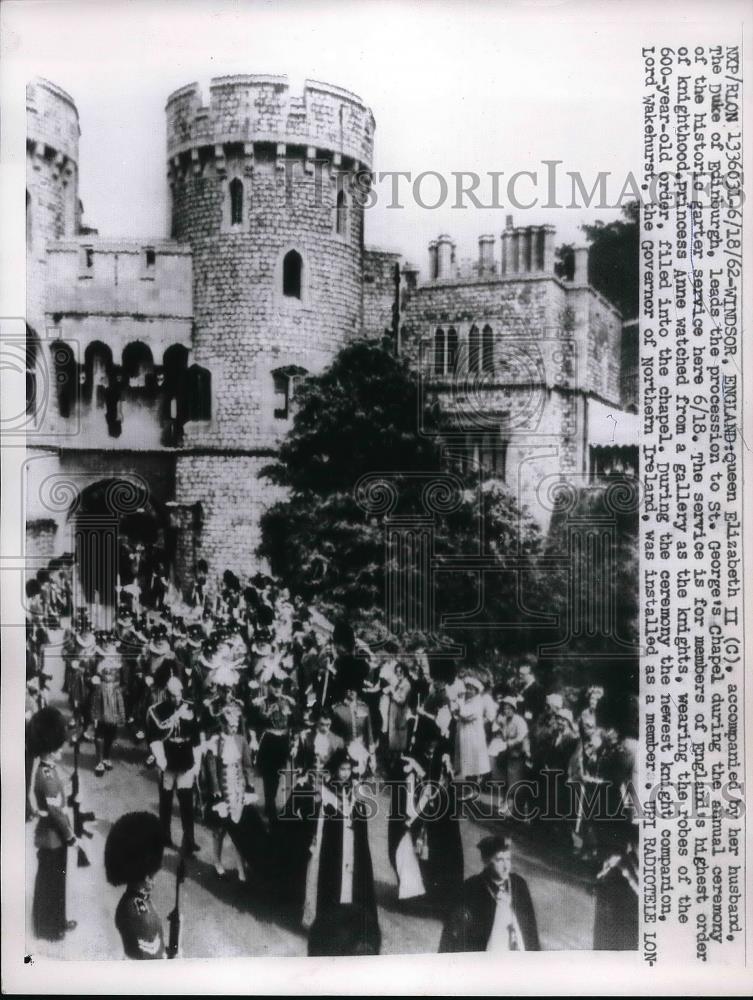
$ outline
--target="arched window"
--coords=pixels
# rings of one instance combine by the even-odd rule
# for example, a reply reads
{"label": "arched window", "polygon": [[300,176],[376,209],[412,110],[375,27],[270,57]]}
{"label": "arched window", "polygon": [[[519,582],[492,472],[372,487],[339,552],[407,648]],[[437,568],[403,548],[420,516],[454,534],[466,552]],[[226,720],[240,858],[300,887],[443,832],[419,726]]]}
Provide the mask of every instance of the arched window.
{"label": "arched window", "polygon": [[185,415],[187,421],[205,421],[211,419],[211,372],[195,364],[186,371],[186,383]]}
{"label": "arched window", "polygon": [[289,419],[292,414],[292,403],[298,383],[308,374],[307,370],[299,366],[286,366],[272,372],[274,392],[274,419]]}
{"label": "arched window", "polygon": [[435,333],[434,344],[434,371],[435,375],[444,375],[445,371],[445,334],[443,329],[439,328]]}
{"label": "arched window", "polygon": [[123,350],[122,359],[123,372],[130,388],[145,388],[153,373],[153,358],[150,348],[143,342],[137,341],[127,345]]}
{"label": "arched window", "polygon": [[454,374],[456,370],[458,357],[458,336],[455,328],[450,328],[447,333],[446,350],[446,372],[449,374]]}
{"label": "arched window", "polygon": [[27,248],[30,248],[32,243],[32,222],[31,199],[28,190],[26,192],[26,244]]}
{"label": "arched window", "polygon": [[470,328],[468,339],[468,370],[473,373],[478,372],[480,365],[480,338],[478,329],[475,325]]}
{"label": "arched window", "polygon": [[347,217],[347,202],[345,192],[341,190],[337,195],[336,206],[336,223],[335,227],[337,235],[345,235],[346,231]]}
{"label": "arched window", "polygon": [[485,325],[483,330],[482,339],[482,367],[484,372],[494,372],[494,348],[493,331],[489,325]]}
{"label": "arched window", "polygon": [[234,225],[243,223],[243,202],[244,198],[243,185],[242,181],[238,178],[234,178],[229,185],[231,216],[231,224]]}
{"label": "arched window", "polygon": [[84,367],[85,379],[84,386],[86,395],[90,400],[94,394],[97,402],[101,400],[96,399],[98,387],[107,387],[112,369],[112,354],[110,348],[102,342],[96,341],[87,346],[84,357]]}
{"label": "arched window", "polygon": [[283,274],[282,279],[283,293],[284,297],[301,299],[303,262],[301,256],[297,251],[291,250],[285,256],[283,262]]}
{"label": "arched window", "polygon": [[163,356],[163,363],[164,381],[167,388],[175,388],[185,375],[188,358],[188,349],[182,345],[176,344],[166,349]]}
{"label": "arched window", "polygon": [[56,385],[59,412],[61,417],[66,418],[70,416],[73,403],[76,397],[78,385],[78,378],[77,367],[73,353],[70,347],[62,341],[55,341],[50,346]]}

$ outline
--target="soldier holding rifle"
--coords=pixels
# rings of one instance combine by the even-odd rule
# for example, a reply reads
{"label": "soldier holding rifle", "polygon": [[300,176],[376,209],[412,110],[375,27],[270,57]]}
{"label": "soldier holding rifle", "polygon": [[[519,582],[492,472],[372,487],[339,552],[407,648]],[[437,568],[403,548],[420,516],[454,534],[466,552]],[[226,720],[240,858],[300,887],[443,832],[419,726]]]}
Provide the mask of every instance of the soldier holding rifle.
{"label": "soldier holding rifle", "polygon": [[63,783],[57,769],[61,749],[66,739],[66,722],[60,711],[50,706],[39,710],[29,721],[27,737],[32,753],[40,758],[35,777],[33,794],[39,819],[35,833],[35,845],[37,849],[38,867],[35,883],[32,916],[35,937],[53,941],[62,940],[67,932],[75,929],[77,922],[66,918],[66,888],[68,848],[76,845],[77,839],[66,810]]}

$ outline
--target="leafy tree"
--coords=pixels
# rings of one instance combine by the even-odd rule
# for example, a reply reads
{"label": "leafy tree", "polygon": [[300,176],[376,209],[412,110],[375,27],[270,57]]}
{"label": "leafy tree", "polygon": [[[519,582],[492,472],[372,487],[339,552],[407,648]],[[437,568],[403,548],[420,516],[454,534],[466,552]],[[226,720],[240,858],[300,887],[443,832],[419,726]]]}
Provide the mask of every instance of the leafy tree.
{"label": "leafy tree", "polygon": [[[607,482],[579,491],[568,515],[554,513],[545,548],[546,555],[568,555],[560,567],[551,569],[548,581],[549,607],[564,622],[575,607],[580,619],[567,639],[561,656],[554,655],[552,666],[564,684],[600,683],[612,691],[628,692],[638,690],[638,657],[630,648],[636,649],[639,641],[639,554],[638,494],[633,479],[616,477]],[[608,562],[589,553],[594,533],[613,532]],[[545,643],[551,643],[551,636],[536,636]],[[583,626],[593,624],[593,632]]]}
{"label": "leafy tree", "polygon": [[[273,505],[262,517],[260,553],[289,589],[331,616],[348,615],[367,638],[383,637],[387,623],[385,583],[393,554],[385,545],[385,515],[364,510],[355,488],[364,475],[382,473],[395,493],[394,515],[426,515],[423,497],[428,482],[441,480],[445,466],[440,440],[443,413],[436,403],[425,404],[419,431],[418,378],[405,362],[373,343],[362,341],[344,347],[324,373],[304,379],[297,393],[295,420],[275,462],[260,473],[289,492],[287,498]],[[534,556],[541,547],[541,534],[532,519],[517,508],[514,498],[499,481],[489,481],[480,486],[476,475],[462,478],[452,510],[434,516],[434,551],[440,556],[479,554],[482,524],[485,553],[502,557],[516,550]],[[473,617],[473,627],[445,633],[464,645],[475,662],[530,647],[530,630],[519,608],[519,586],[513,573],[491,573],[486,581],[484,607]],[[479,579],[474,571],[453,569],[437,573],[434,594],[427,593],[425,567],[416,565],[410,587],[420,603],[434,598],[437,613],[472,611],[478,604]],[[388,621],[397,633],[408,626],[396,607]],[[520,627],[506,630],[481,627],[502,621],[521,621]],[[535,566],[526,582],[535,590]]]}

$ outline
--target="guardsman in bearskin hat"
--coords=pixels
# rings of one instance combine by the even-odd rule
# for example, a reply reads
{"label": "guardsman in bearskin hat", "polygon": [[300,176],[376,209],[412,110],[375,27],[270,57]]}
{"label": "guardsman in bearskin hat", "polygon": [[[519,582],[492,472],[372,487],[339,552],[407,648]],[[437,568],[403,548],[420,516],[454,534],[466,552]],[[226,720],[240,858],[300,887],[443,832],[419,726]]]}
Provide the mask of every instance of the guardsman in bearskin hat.
{"label": "guardsman in bearskin hat", "polygon": [[173,792],[177,790],[183,833],[183,852],[188,853],[200,850],[194,839],[193,787],[199,769],[201,758],[199,725],[193,704],[183,699],[183,686],[178,678],[172,676],[167,682],[165,700],[150,707],[147,716],[147,739],[160,773],[160,818],[165,846],[173,847],[171,827]]}
{"label": "guardsman in bearskin hat", "polygon": [[77,926],[76,921],[66,919],[66,893],[67,849],[77,843],[65,806],[64,786],[56,766],[67,732],[65,720],[59,710],[46,706],[32,716],[27,728],[27,744],[34,755],[40,758],[35,777],[33,793],[39,819],[35,833],[35,845],[37,849],[38,867],[34,890],[32,917],[35,937],[57,942]]}
{"label": "guardsman in bearskin hat", "polygon": [[162,959],[166,957],[162,922],[154,907],[151,899],[154,877],[161,867],[163,855],[163,840],[161,826],[157,817],[147,812],[133,812],[123,816],[115,822],[108,835],[105,846],[105,869],[108,882],[115,886],[125,885],[126,889],[117,906],[115,917],[115,924],[121,936],[126,958],[142,960]]}

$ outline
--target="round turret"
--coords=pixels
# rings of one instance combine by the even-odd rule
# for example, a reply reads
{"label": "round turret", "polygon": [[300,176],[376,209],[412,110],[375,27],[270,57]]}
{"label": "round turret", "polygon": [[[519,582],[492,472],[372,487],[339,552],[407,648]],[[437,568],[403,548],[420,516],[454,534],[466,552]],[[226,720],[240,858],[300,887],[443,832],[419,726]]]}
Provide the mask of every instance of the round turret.
{"label": "round turret", "polygon": [[62,89],[46,80],[36,79],[28,84],[26,93],[27,115],[27,176],[26,199],[27,292],[27,321],[36,331],[42,328],[44,317],[42,269],[47,242],[77,234],[79,223],[78,173],[78,145],[80,133],[78,113],[72,98]]}
{"label": "round turret", "polygon": [[[358,97],[337,87],[307,80],[302,94],[291,94],[286,77],[245,75],[212,80],[208,107],[194,83],[175,92],[167,101],[167,149],[171,204],[171,236],[193,248],[194,361],[211,372],[211,419],[185,424],[184,445],[189,454],[177,457],[176,492],[203,505],[202,549],[213,565],[249,566],[259,540],[258,517],[277,494],[257,475],[291,426],[296,381],[307,373],[321,372],[344,343],[362,333],[363,196],[372,160],[374,117]],[[233,511],[233,532],[228,532],[227,510]]]}
{"label": "round turret", "polygon": [[370,169],[374,127],[373,115],[356,96],[338,88],[308,81],[301,96],[291,95],[285,77],[241,76],[218,78],[211,83],[209,107],[204,107],[196,84],[175,92],[167,101],[167,138],[173,238],[190,243],[194,260],[195,360],[213,370],[213,409],[211,425],[187,428],[187,443],[273,448],[289,425],[290,409],[284,398],[296,375],[322,369],[341,345],[361,331],[363,212],[355,197],[359,172]]}

